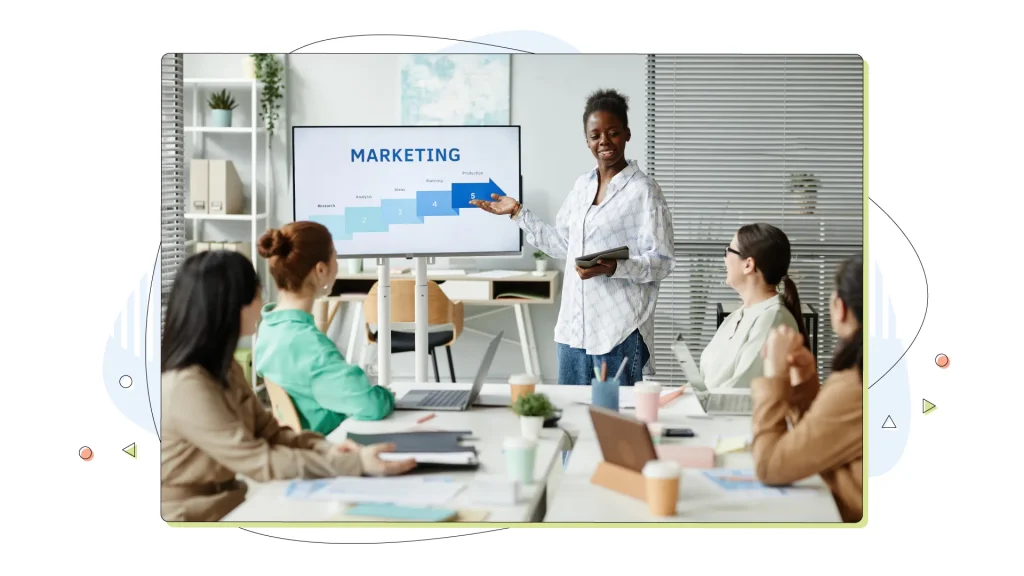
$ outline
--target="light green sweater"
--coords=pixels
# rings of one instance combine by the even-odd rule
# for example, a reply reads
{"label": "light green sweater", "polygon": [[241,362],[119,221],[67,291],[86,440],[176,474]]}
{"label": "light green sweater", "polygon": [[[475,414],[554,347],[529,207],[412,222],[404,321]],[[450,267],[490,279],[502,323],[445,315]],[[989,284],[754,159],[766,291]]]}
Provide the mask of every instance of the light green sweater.
{"label": "light green sweater", "polygon": [[255,369],[258,374],[280,386],[289,394],[299,414],[302,427],[326,435],[339,426],[344,419],[351,417],[360,420],[380,420],[391,414],[394,408],[394,395],[388,389],[372,385],[364,371],[359,367],[348,364],[333,342],[316,327],[312,315],[300,310],[275,310],[275,304],[266,304],[263,309],[263,318],[257,335],[255,353]]}

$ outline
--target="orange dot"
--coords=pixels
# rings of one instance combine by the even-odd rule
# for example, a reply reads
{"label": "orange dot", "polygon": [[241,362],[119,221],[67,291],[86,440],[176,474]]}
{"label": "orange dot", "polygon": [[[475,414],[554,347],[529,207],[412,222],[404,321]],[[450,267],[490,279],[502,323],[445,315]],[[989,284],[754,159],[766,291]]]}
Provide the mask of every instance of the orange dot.
{"label": "orange dot", "polygon": [[88,461],[93,458],[93,452],[91,448],[87,446],[82,446],[79,451],[79,455],[82,460]]}
{"label": "orange dot", "polygon": [[935,359],[935,363],[941,368],[947,368],[950,363],[950,359],[944,354],[938,354]]}

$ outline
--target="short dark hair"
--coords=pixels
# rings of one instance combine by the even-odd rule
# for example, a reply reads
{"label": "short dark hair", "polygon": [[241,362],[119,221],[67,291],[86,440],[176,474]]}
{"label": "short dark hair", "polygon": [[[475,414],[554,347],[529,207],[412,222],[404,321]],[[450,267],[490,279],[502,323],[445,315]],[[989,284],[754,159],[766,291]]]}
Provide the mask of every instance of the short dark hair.
{"label": "short dark hair", "polygon": [[260,255],[268,260],[270,273],[279,289],[295,292],[300,292],[307,277],[316,264],[329,262],[333,243],[332,235],[324,225],[310,221],[300,221],[287,224],[280,229],[268,229],[259,240],[258,249]]}
{"label": "short dark hair", "polygon": [[862,334],[863,292],[862,255],[858,254],[843,262],[836,272],[835,281],[835,289],[838,297],[852,313],[860,325],[853,337],[841,343],[833,358],[832,367],[833,372],[855,368],[863,375],[863,338]]}
{"label": "short dark hair", "polygon": [[161,371],[167,372],[199,365],[226,387],[228,374],[241,333],[241,311],[258,296],[260,284],[252,262],[241,253],[226,251],[204,251],[189,257],[178,271],[167,303],[161,345]]}
{"label": "short dark hair", "polygon": [[592,113],[599,111],[604,111],[612,114],[618,118],[622,124],[624,128],[628,128],[628,98],[615,90],[607,89],[599,89],[591,94],[587,99],[583,119],[584,129],[586,129],[586,123]]}

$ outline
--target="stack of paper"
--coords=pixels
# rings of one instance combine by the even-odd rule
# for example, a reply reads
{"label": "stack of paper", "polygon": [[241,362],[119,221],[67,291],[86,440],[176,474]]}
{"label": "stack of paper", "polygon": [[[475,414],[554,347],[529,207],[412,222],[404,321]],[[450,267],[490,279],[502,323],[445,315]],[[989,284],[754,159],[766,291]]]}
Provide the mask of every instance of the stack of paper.
{"label": "stack of paper", "polygon": [[465,488],[465,484],[445,478],[428,477],[373,478],[353,477],[341,477],[327,480],[304,480],[291,482],[285,492],[285,497],[290,499],[345,502],[350,503],[386,503],[398,505],[421,506],[429,506],[442,505],[449,501]]}

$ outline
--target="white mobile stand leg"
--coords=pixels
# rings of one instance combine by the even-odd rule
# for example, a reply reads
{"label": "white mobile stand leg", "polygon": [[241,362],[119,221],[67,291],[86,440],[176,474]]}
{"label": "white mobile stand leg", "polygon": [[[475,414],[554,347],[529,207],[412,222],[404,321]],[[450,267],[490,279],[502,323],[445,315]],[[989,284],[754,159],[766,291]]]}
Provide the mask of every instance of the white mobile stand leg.
{"label": "white mobile stand leg", "polygon": [[423,384],[427,382],[428,334],[429,329],[428,316],[427,257],[416,257],[415,262],[415,334],[416,380],[417,384]]}
{"label": "white mobile stand leg", "polygon": [[378,385],[385,386],[390,385],[391,333],[390,280],[390,270],[389,259],[377,259],[378,274]]}

